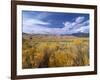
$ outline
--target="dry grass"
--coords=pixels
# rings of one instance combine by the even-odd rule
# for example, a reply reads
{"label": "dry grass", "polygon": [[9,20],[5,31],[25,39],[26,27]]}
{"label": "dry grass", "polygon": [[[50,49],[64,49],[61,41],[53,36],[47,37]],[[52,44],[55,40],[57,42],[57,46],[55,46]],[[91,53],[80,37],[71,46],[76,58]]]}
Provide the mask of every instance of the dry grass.
{"label": "dry grass", "polygon": [[89,65],[89,42],[88,38],[78,38],[64,39],[64,41],[52,41],[50,42],[49,40],[43,41],[42,42],[40,38],[40,41],[34,41],[35,38],[31,38],[33,39],[23,39],[23,43],[22,46],[23,44],[22,53],[22,66],[24,69],[27,68],[40,68],[55,67],[60,67],[75,66],[85,66]]}

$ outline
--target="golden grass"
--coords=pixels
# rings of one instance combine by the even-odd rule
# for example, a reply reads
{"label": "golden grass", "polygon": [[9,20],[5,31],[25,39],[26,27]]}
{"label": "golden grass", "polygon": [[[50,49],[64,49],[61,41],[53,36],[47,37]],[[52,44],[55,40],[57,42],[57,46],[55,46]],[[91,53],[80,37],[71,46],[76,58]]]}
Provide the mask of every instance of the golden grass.
{"label": "golden grass", "polygon": [[57,41],[51,42],[53,41],[49,42],[51,41],[35,41],[28,39],[23,39],[22,56],[22,66],[24,69],[27,68],[40,68],[55,67],[60,67],[75,66],[85,66],[89,65],[89,42],[88,38],[74,38],[72,39],[73,38],[67,40],[66,38],[66,41]]}

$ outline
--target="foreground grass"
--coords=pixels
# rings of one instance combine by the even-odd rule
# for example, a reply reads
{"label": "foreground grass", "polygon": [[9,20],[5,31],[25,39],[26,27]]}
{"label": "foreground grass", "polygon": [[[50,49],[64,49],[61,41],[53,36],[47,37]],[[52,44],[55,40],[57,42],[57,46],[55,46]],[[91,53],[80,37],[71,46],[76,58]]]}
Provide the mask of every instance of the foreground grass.
{"label": "foreground grass", "polygon": [[89,42],[88,38],[78,38],[64,39],[64,41],[48,41],[50,40],[43,41],[39,40],[41,41],[34,41],[35,38],[31,38],[33,39],[23,39],[23,43],[22,46],[23,44],[22,53],[22,66],[24,69],[27,68],[40,68],[55,67],[60,67],[75,66],[85,66],[89,65]]}

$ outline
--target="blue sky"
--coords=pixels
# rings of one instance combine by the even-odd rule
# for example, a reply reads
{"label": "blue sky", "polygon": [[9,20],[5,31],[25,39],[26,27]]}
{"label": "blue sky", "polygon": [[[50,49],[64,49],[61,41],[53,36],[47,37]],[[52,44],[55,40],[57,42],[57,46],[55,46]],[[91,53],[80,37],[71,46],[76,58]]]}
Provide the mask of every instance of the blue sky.
{"label": "blue sky", "polygon": [[89,14],[72,13],[66,13],[56,12],[52,12],[36,11],[22,11],[22,18],[23,24],[22,22],[23,31],[24,33],[37,34],[70,34],[80,32],[89,33]]}

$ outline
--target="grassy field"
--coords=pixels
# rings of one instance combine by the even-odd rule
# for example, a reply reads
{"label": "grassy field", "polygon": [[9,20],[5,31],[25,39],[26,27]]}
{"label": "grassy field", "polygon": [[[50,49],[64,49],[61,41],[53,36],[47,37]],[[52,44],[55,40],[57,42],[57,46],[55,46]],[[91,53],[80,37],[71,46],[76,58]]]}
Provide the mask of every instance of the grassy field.
{"label": "grassy field", "polygon": [[61,67],[78,66],[88,66],[89,64],[89,41],[88,37],[82,37],[66,36],[52,36],[48,35],[50,36],[44,35],[46,36],[38,35],[34,35],[30,37],[28,36],[24,36],[22,40],[22,67],[23,69],[30,68],[42,68],[57,67]]}

